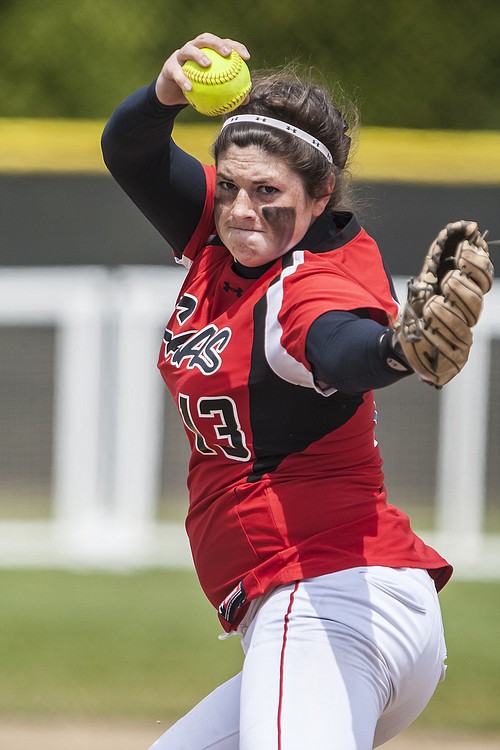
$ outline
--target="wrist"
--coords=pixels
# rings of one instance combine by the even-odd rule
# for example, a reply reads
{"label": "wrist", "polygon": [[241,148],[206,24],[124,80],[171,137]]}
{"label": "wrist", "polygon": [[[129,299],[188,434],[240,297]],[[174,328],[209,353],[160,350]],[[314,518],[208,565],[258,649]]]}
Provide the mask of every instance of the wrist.
{"label": "wrist", "polygon": [[413,368],[409,364],[399,343],[394,329],[389,327],[384,330],[379,339],[379,347],[382,359],[388,370],[400,372],[413,372]]}
{"label": "wrist", "polygon": [[166,106],[187,105],[188,103],[184,95],[179,87],[172,79],[166,77],[161,72],[156,80],[154,89],[157,100],[161,105]]}

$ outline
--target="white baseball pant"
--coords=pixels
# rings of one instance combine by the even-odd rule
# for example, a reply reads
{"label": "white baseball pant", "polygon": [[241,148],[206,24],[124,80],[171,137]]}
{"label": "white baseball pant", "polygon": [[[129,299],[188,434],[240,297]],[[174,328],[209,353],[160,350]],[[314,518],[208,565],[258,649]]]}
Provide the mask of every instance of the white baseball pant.
{"label": "white baseball pant", "polygon": [[219,687],[165,733],[149,750],[371,750],[387,741],[413,722],[429,701],[439,681],[444,679],[446,653],[439,602],[433,582],[426,571],[380,567],[361,567],[277,587],[254,606],[251,621],[240,627],[245,658],[242,672]]}

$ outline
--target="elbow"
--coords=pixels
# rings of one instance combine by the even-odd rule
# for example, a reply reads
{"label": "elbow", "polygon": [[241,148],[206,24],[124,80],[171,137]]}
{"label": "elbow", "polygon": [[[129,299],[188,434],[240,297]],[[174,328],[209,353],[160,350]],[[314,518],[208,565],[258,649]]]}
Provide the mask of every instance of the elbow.
{"label": "elbow", "polygon": [[104,163],[110,172],[113,173],[113,140],[111,132],[109,121],[102,132],[100,144],[101,146],[101,151]]}

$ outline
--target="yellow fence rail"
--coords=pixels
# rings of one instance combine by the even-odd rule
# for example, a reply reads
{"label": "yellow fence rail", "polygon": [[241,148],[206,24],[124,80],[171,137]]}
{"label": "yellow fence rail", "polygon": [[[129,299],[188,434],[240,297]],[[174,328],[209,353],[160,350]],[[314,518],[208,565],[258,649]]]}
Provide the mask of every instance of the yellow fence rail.
{"label": "yellow fence rail", "polygon": [[[359,181],[458,184],[500,185],[500,131],[435,131],[364,127],[361,132],[352,163],[352,174]],[[0,173],[77,173],[98,174],[106,172],[100,150],[100,138],[105,122],[90,120],[41,120],[15,119],[0,119]],[[204,124],[178,124],[175,129],[175,137],[179,145],[204,162],[211,162],[210,146],[220,122]]]}

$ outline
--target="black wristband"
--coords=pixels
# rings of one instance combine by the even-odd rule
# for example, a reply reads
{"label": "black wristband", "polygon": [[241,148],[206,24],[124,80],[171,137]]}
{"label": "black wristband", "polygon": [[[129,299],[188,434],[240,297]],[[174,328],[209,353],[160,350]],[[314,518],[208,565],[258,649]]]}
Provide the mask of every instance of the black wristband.
{"label": "black wristband", "polygon": [[394,338],[394,333],[393,329],[389,327],[383,331],[379,339],[379,347],[380,355],[385,367],[392,372],[411,372],[413,371],[405,357],[400,346]]}

